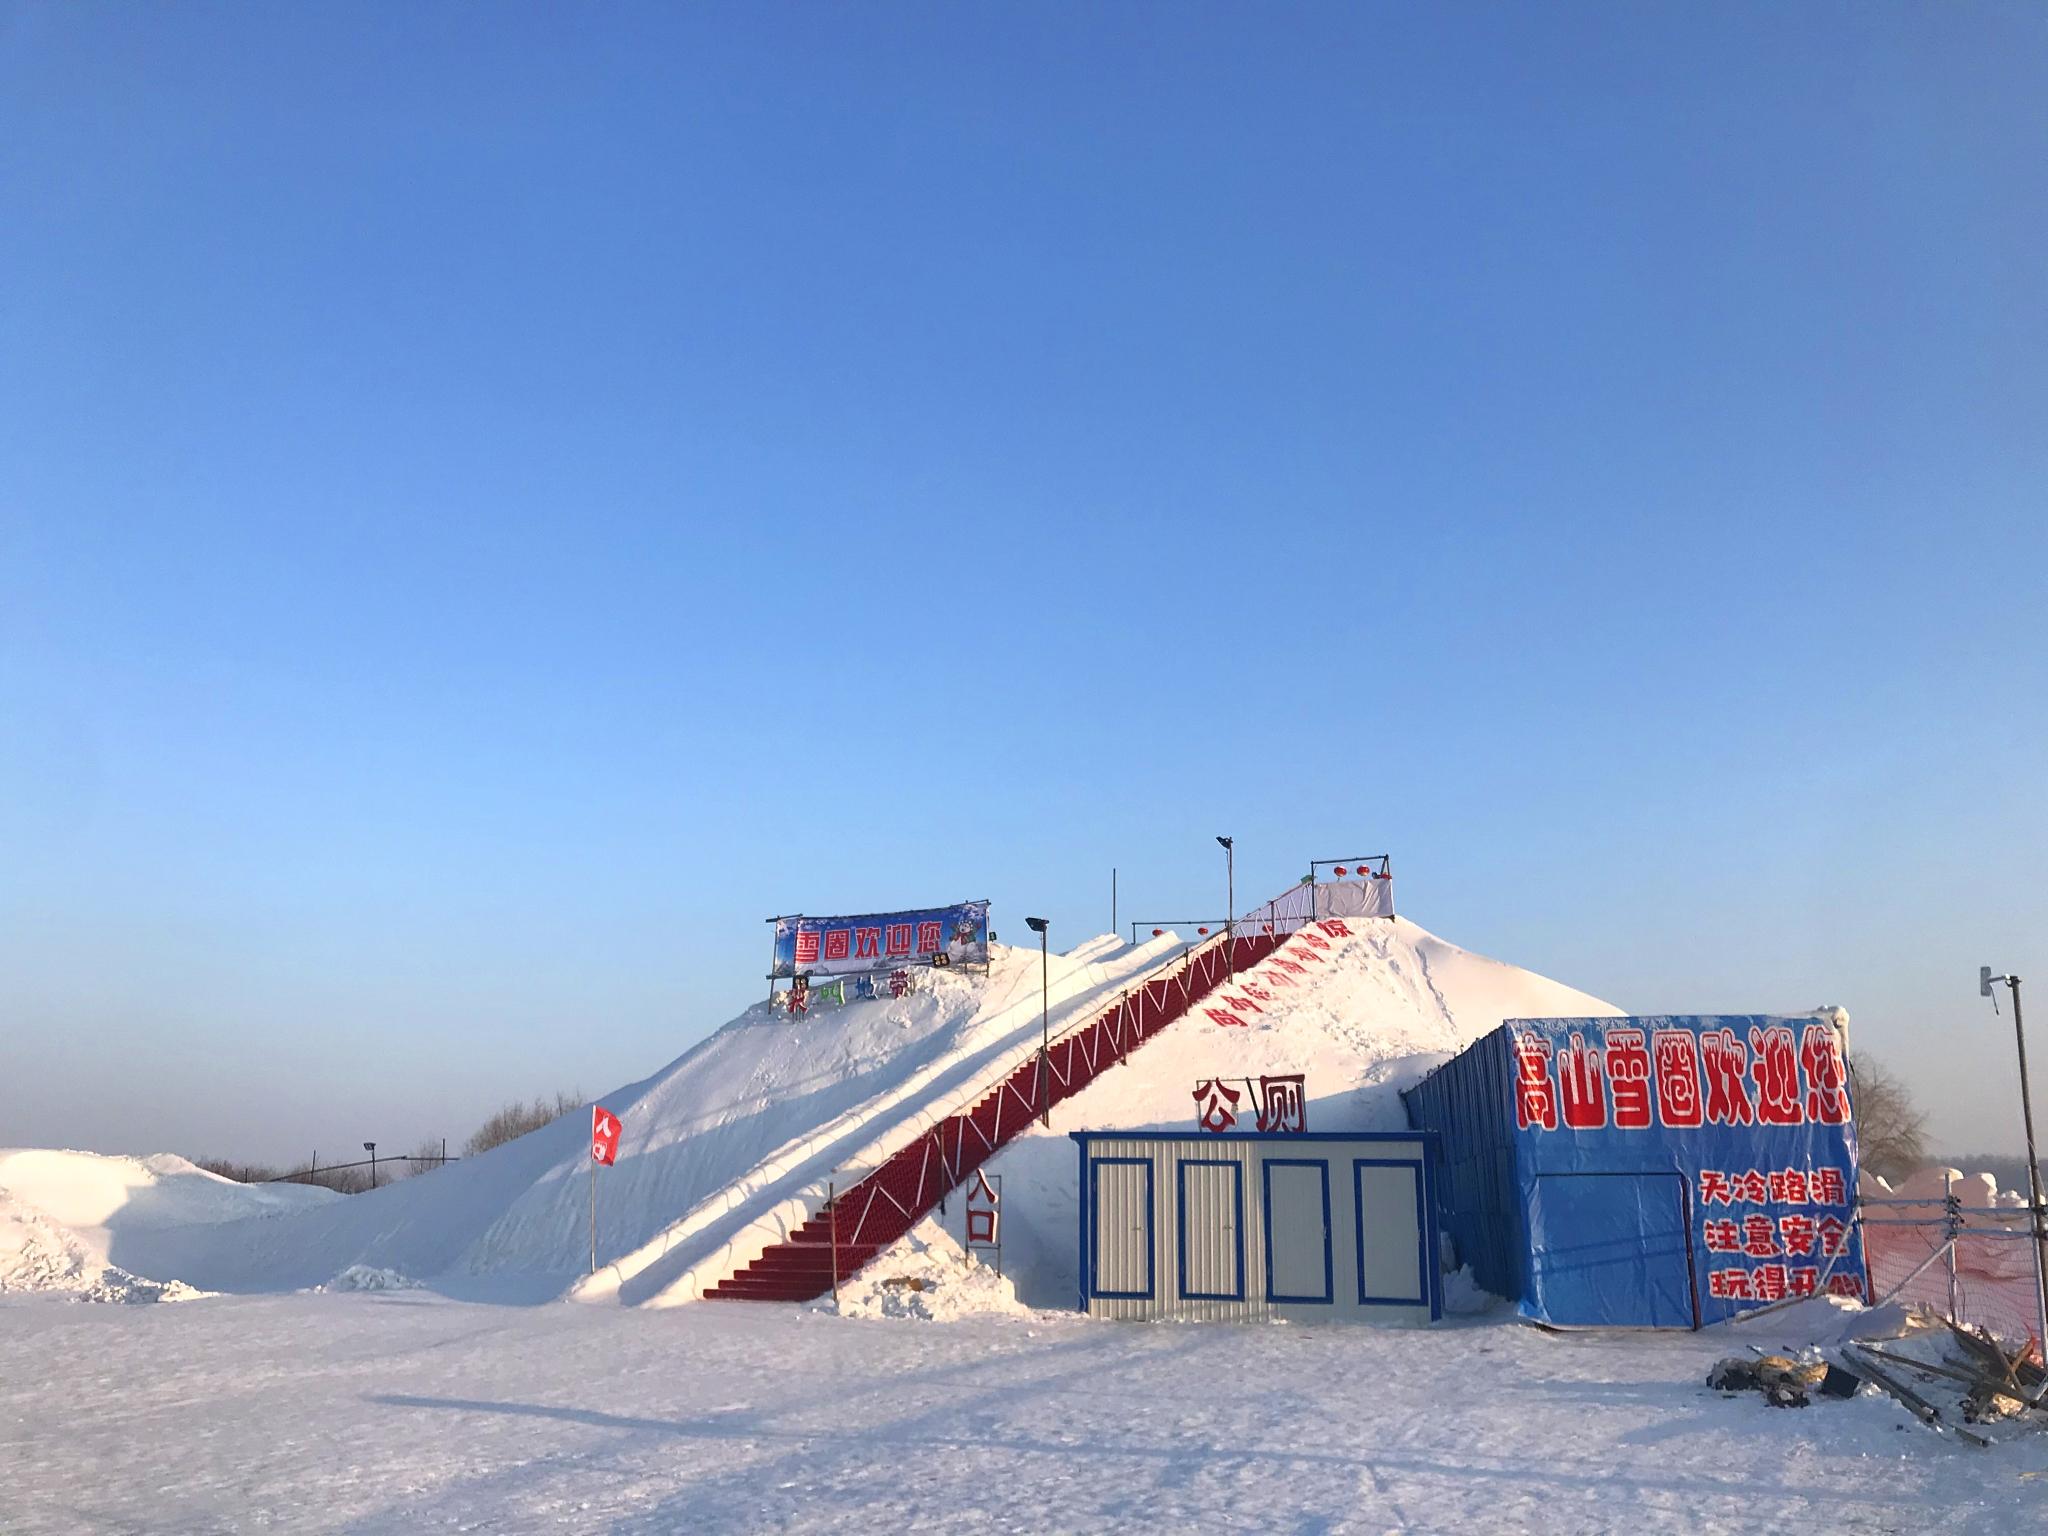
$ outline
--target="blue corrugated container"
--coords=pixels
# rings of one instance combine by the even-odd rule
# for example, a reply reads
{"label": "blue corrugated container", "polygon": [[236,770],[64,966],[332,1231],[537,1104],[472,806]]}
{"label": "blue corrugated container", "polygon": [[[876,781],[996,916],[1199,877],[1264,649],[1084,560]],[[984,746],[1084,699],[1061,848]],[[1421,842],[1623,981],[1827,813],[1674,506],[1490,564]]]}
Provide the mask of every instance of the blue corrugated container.
{"label": "blue corrugated container", "polygon": [[1440,1228],[1452,1237],[1460,1264],[1469,1264],[1479,1285],[1503,1297],[1518,1298],[1527,1290],[1527,1242],[1517,1187],[1506,1030],[1496,1030],[1450,1060],[1403,1096],[1412,1128],[1440,1133]]}
{"label": "blue corrugated container", "polygon": [[1862,1295],[1866,1281],[1855,1211],[1856,1148],[1840,1028],[1826,1016],[1660,1016],[1506,1021],[1402,1095],[1412,1127],[1437,1133],[1442,1154],[1439,1221],[1480,1286],[1517,1302],[1524,1316],[1557,1325],[1698,1327],[1777,1300],[1822,1291]]}

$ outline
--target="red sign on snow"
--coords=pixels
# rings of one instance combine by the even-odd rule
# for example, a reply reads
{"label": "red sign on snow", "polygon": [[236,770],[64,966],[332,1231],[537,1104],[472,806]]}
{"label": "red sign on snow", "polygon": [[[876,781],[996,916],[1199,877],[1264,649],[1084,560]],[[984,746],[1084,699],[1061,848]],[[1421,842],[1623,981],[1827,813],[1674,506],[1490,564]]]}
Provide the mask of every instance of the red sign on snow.
{"label": "red sign on snow", "polygon": [[607,1165],[615,1164],[621,1130],[620,1119],[601,1106],[593,1105],[591,1155],[595,1162]]}

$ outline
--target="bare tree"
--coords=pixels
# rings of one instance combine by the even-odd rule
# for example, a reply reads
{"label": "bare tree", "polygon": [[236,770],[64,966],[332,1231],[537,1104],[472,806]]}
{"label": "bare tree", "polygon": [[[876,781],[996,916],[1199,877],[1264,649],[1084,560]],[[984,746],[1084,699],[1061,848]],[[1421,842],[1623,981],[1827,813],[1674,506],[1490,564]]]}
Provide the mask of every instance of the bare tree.
{"label": "bare tree", "polygon": [[1927,1164],[1925,1114],[1914,1106],[1908,1087],[1873,1058],[1863,1056],[1852,1063],[1853,1095],[1862,1166],[1894,1183]]}
{"label": "bare tree", "polygon": [[525,1103],[514,1101],[494,1112],[468,1139],[464,1146],[464,1156],[475,1156],[547,1125],[562,1115],[581,1108],[585,1102],[579,1091],[557,1092],[551,1101],[544,1097]]}

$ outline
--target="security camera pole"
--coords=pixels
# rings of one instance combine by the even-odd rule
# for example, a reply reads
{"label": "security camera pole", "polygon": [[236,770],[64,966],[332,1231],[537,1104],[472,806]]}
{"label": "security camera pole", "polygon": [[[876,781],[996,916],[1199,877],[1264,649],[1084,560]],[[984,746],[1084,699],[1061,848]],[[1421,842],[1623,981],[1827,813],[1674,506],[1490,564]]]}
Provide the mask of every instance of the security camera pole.
{"label": "security camera pole", "polygon": [[1226,850],[1227,890],[1226,919],[1226,953],[1228,973],[1234,979],[1234,846],[1232,837],[1218,835],[1215,840]]}
{"label": "security camera pole", "polygon": [[1036,917],[1026,917],[1027,928],[1039,935],[1041,942],[1042,1043],[1038,1066],[1038,1098],[1040,1103],[1042,1124],[1049,1127],[1048,1057],[1049,1045],[1049,993],[1047,949],[1048,919]]}
{"label": "security camera pole", "polygon": [[[1993,976],[1989,966],[1980,967],[1980,995],[1994,998],[1993,985],[2000,982],[2007,985],[2013,1006],[2024,1123],[2027,1145],[2027,1168],[2029,1181],[2030,1221],[2036,1245],[2038,1319],[2041,1339],[2048,1340],[2048,1220],[2044,1220],[2044,1209],[2040,1174],[2032,1116],[2021,1003],[2021,978],[2016,975]],[[2048,1390],[2048,1380],[2044,1380],[2044,1390]]]}

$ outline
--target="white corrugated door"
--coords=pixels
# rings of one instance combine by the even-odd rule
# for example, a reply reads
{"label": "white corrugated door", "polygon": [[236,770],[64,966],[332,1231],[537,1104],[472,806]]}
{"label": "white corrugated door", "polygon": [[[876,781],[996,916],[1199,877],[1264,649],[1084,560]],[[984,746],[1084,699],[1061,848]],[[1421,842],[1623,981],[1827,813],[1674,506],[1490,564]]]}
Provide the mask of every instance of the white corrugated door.
{"label": "white corrugated door", "polygon": [[1322,1159],[1266,1157],[1261,1170],[1264,1182],[1267,1276],[1267,1297],[1269,1301],[1326,1304],[1334,1300],[1331,1255],[1329,1168]]}
{"label": "white corrugated door", "polygon": [[1092,1292],[1101,1298],[1150,1298],[1154,1293],[1152,1269],[1152,1159],[1101,1157],[1091,1163],[1095,1189]]}
{"label": "white corrugated door", "polygon": [[1191,1300],[1240,1301],[1244,1298],[1243,1164],[1235,1160],[1182,1159],[1175,1170],[1179,1181],[1179,1297]]}
{"label": "white corrugated door", "polygon": [[1422,1170],[1419,1161],[1358,1159],[1354,1161],[1357,1230],[1358,1302],[1362,1305],[1429,1306],[1423,1218]]}

